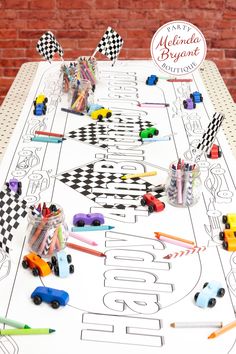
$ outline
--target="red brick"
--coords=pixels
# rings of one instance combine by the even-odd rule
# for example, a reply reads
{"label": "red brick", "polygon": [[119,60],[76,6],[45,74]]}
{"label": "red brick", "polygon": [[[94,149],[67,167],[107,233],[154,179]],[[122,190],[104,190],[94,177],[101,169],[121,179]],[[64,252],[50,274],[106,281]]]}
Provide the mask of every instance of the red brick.
{"label": "red brick", "polygon": [[221,49],[220,50],[214,49],[209,49],[208,48],[207,53],[206,59],[224,59],[225,55],[225,51]]}
{"label": "red brick", "polygon": [[156,1],[150,0],[145,0],[144,2],[139,0],[119,0],[119,4],[118,7],[122,9],[135,9],[139,8],[146,9],[157,9],[160,7],[161,1],[159,0],[154,0]]}
{"label": "red brick", "polygon": [[21,28],[25,28],[26,27],[26,23],[25,20],[15,20],[11,21],[7,20],[1,20],[0,23],[0,28],[3,29],[17,29],[17,30]]}
{"label": "red brick", "polygon": [[141,28],[146,29],[150,29],[155,31],[158,29],[159,25],[159,23],[154,19],[149,20],[143,19],[136,19],[134,20],[123,20],[119,22],[119,26],[122,28],[131,29],[139,29]]}
{"label": "red brick", "polygon": [[236,38],[234,39],[225,39],[214,41],[212,42],[212,46],[216,48],[227,48],[232,49],[230,48],[234,49],[236,46]]}
{"label": "red brick", "polygon": [[231,49],[233,50],[225,50],[225,57],[228,58],[232,58],[236,59],[236,49]]}
{"label": "red brick", "polygon": [[5,39],[7,40],[0,40],[0,48],[20,48],[29,47],[30,45],[30,41],[22,40],[9,40]]}
{"label": "red brick", "polygon": [[28,20],[28,28],[36,29],[40,29],[45,30],[45,31],[50,30],[54,33],[54,30],[57,29],[63,28],[63,24],[64,24],[63,20],[58,20],[54,19],[48,20],[46,19],[38,20],[32,19],[34,20]]}
{"label": "red brick", "polygon": [[224,29],[220,31],[220,37],[223,39],[234,39],[236,36],[236,31],[234,31],[231,29]]}
{"label": "red brick", "polygon": [[226,83],[227,87],[236,87],[236,78],[230,78],[224,77],[224,82]]}
{"label": "red brick", "polygon": [[12,39],[17,37],[17,31],[14,29],[9,30],[7,29],[0,29],[0,38],[3,38]]}
{"label": "red brick", "polygon": [[234,101],[235,103],[236,101],[236,88],[229,88],[229,91]]}
{"label": "red brick", "polygon": [[235,0],[226,0],[225,6],[228,10],[228,8],[231,9],[231,8],[236,9],[236,4]]}
{"label": "red brick", "polygon": [[21,48],[16,49],[12,49],[6,48],[7,49],[3,49],[1,55],[2,58],[24,58],[25,56],[25,49]]}
{"label": "red brick", "polygon": [[59,9],[90,9],[95,8],[95,0],[85,0],[81,1],[73,0],[75,1],[65,0],[58,0],[57,3],[58,10]]}
{"label": "red brick", "polygon": [[4,67],[8,67],[19,68],[25,61],[25,59],[14,59],[16,58],[10,59],[2,59],[1,57],[0,61],[0,65]]}
{"label": "red brick", "polygon": [[54,9],[56,6],[56,1],[54,0],[35,0],[33,1],[31,0],[29,4],[30,9]]}
{"label": "red brick", "polygon": [[132,39],[127,39],[124,43],[124,48],[130,48],[135,49],[133,48],[144,49],[149,49],[150,51],[151,38],[146,38],[138,37],[135,41]]}
{"label": "red brick", "polygon": [[23,0],[25,1],[21,0],[5,0],[5,8],[16,9],[27,9],[28,7],[28,5],[29,1]]}
{"label": "red brick", "polygon": [[225,0],[189,0],[189,4],[188,5],[190,9],[198,8],[199,9],[223,9],[225,4]]}
{"label": "red brick", "polygon": [[44,10],[40,10],[34,11],[29,10],[25,11],[18,11],[17,13],[19,17],[19,18],[28,20],[29,19],[37,19],[39,20],[48,18],[52,19],[56,19],[58,17],[58,13],[55,11]]}
{"label": "red brick", "polygon": [[20,30],[18,35],[20,39],[33,39],[37,40],[43,35],[44,31],[42,30]]}
{"label": "red brick", "polygon": [[108,9],[108,10],[93,9],[89,12],[89,16],[91,19],[98,18],[106,18],[107,20],[107,26],[105,27],[111,26],[111,21],[113,21],[115,19],[121,20],[122,19],[127,19],[131,16],[129,16],[129,12],[125,9],[121,9],[113,10]]}
{"label": "red brick", "polygon": [[236,77],[236,66],[233,68],[222,68],[219,70],[222,76],[225,77]]}
{"label": "red brick", "polygon": [[236,68],[236,59],[222,59],[224,60],[215,59],[214,61],[216,64],[218,68],[218,69],[225,68]]}
{"label": "red brick", "polygon": [[5,68],[3,71],[3,72],[2,76],[11,77],[15,77],[17,74],[19,69],[17,68]]}
{"label": "red brick", "polygon": [[58,39],[60,43],[63,48],[64,49],[68,48],[70,49],[74,49],[79,48],[78,45],[78,40],[76,39],[70,40],[72,39],[60,39],[62,38]]}
{"label": "red brick", "polygon": [[117,9],[118,7],[118,5],[119,1],[117,0],[95,0],[95,8],[100,9]]}
{"label": "red brick", "polygon": [[229,19],[236,20],[236,10],[230,9],[231,10],[226,9],[223,14],[223,19]]}
{"label": "red brick", "polygon": [[236,28],[236,20],[220,20],[215,23],[215,27],[221,29],[227,29],[231,28],[232,30]]}
{"label": "red brick", "polygon": [[14,78],[11,78],[7,77],[9,78],[3,77],[1,77],[0,80],[0,86],[3,87],[8,87],[8,89],[14,80]]}
{"label": "red brick", "polygon": [[5,9],[4,7],[4,10],[1,10],[1,15],[2,19],[16,19],[17,17],[17,12],[15,10],[11,9]]}
{"label": "red brick", "polygon": [[73,40],[73,39],[88,38],[96,38],[100,39],[97,34],[97,31],[89,30],[81,30],[77,29],[79,30],[73,30],[75,31],[69,30],[58,30],[57,34],[57,38],[59,41],[59,38],[65,38]]}
{"label": "red brick", "polygon": [[81,48],[90,48],[95,49],[99,41],[99,39],[94,39],[90,40],[84,39],[78,39],[78,47]]}
{"label": "red brick", "polygon": [[[187,6],[187,1],[185,0],[162,0],[162,2],[161,7],[167,9],[177,9],[186,8]],[[173,20],[175,19],[174,17]]]}

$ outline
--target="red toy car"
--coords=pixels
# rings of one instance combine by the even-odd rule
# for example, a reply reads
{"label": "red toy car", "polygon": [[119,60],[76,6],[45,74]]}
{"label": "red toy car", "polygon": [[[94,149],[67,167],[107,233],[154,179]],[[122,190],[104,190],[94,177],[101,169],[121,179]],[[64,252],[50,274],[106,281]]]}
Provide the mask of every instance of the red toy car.
{"label": "red toy car", "polygon": [[207,156],[207,157],[212,159],[216,159],[222,156],[222,152],[219,146],[215,144],[213,144],[211,149],[208,155]]}
{"label": "red toy car", "polygon": [[143,206],[147,205],[148,207],[148,211],[151,213],[155,211],[155,212],[159,212],[165,209],[165,204],[155,197],[150,193],[148,193],[144,195],[143,196],[141,200],[141,205]]}

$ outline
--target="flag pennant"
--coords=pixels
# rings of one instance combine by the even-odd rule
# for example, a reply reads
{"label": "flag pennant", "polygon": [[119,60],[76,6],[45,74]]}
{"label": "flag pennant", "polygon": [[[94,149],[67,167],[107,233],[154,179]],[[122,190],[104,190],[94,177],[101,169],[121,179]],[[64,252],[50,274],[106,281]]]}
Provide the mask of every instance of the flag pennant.
{"label": "flag pennant", "polygon": [[124,42],[122,38],[115,30],[110,27],[108,27],[102,38],[99,43],[95,51],[93,56],[95,55],[97,51],[101,52],[103,54],[113,61],[113,65],[117,58],[118,58],[119,54]]}
{"label": "flag pennant", "polygon": [[55,53],[58,53],[62,58],[64,53],[62,48],[59,43],[56,39],[52,32],[48,31],[41,36],[37,43],[36,48],[40,55],[50,62],[52,59]]}
{"label": "flag pennant", "polygon": [[28,212],[28,208],[25,200],[20,199],[18,195],[14,194],[9,191],[0,191],[0,248],[4,250],[8,254],[10,250],[10,245],[16,231],[21,222],[22,218],[25,218]]}
{"label": "flag pennant", "polygon": [[222,113],[218,113],[216,112],[213,116],[213,118],[211,122],[210,122],[206,131],[203,135],[201,140],[197,147],[197,150],[200,150],[203,154],[203,152],[208,153],[210,150],[212,146],[218,132],[222,124],[223,120],[225,117]]}

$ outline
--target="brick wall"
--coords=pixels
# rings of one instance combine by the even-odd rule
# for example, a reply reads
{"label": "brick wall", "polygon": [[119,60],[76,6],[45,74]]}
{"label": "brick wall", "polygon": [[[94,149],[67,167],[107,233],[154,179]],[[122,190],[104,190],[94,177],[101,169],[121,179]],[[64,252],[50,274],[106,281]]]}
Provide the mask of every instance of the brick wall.
{"label": "brick wall", "polygon": [[46,30],[52,30],[64,49],[66,60],[71,60],[81,55],[91,55],[105,29],[110,25],[120,33],[125,41],[120,57],[126,59],[150,59],[150,41],[157,28],[169,21],[176,20],[186,20],[199,27],[207,39],[208,51],[207,58],[213,60],[217,65],[230,92],[236,102],[236,0],[0,0],[0,104],[4,98],[21,64],[30,61],[42,60],[34,48],[38,39]]}

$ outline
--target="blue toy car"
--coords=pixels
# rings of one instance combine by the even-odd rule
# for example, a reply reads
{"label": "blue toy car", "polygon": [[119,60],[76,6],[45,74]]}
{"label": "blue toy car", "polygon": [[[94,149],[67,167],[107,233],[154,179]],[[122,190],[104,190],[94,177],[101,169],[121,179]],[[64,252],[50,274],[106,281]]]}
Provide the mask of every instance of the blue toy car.
{"label": "blue toy car", "polygon": [[156,75],[153,75],[149,76],[146,80],[146,85],[151,85],[149,86],[156,85],[158,81],[158,77]]}
{"label": "blue toy car", "polygon": [[34,109],[33,114],[34,112],[34,115],[38,116],[45,115],[46,113],[47,108],[45,104],[43,103],[39,104],[37,104]]}
{"label": "blue toy car", "polygon": [[216,301],[215,297],[223,297],[225,293],[225,289],[222,286],[220,282],[216,281],[212,281],[208,283],[205,283],[201,292],[197,292],[194,297],[194,299],[196,303],[196,305],[202,308],[210,307],[214,307],[216,303]]}
{"label": "blue toy car", "polygon": [[73,218],[73,225],[79,227],[83,227],[84,225],[99,226],[105,222],[104,220],[104,216],[102,214],[98,213],[93,213],[89,214],[77,213],[79,214],[75,214]]}
{"label": "blue toy car", "polygon": [[60,306],[64,306],[68,303],[69,299],[69,294],[65,291],[47,287],[39,286],[40,287],[36,287],[36,288],[31,295],[31,297],[36,305],[40,305],[43,301],[51,304],[52,308],[56,309],[60,307]]}
{"label": "blue toy car", "polygon": [[64,250],[62,250],[58,252],[57,251],[56,255],[51,258],[52,263],[55,275],[59,276],[63,278],[67,277],[70,273],[74,273],[74,266],[72,263],[71,265],[72,259],[71,255],[67,255]]}
{"label": "blue toy car", "polygon": [[187,99],[183,101],[183,105],[185,109],[195,109],[196,107],[196,103],[194,102],[193,101],[191,98],[187,98]]}
{"label": "blue toy car", "polygon": [[193,92],[191,95],[190,93],[190,98],[192,99],[194,103],[198,103],[203,102],[203,98],[201,93],[197,91]]}

